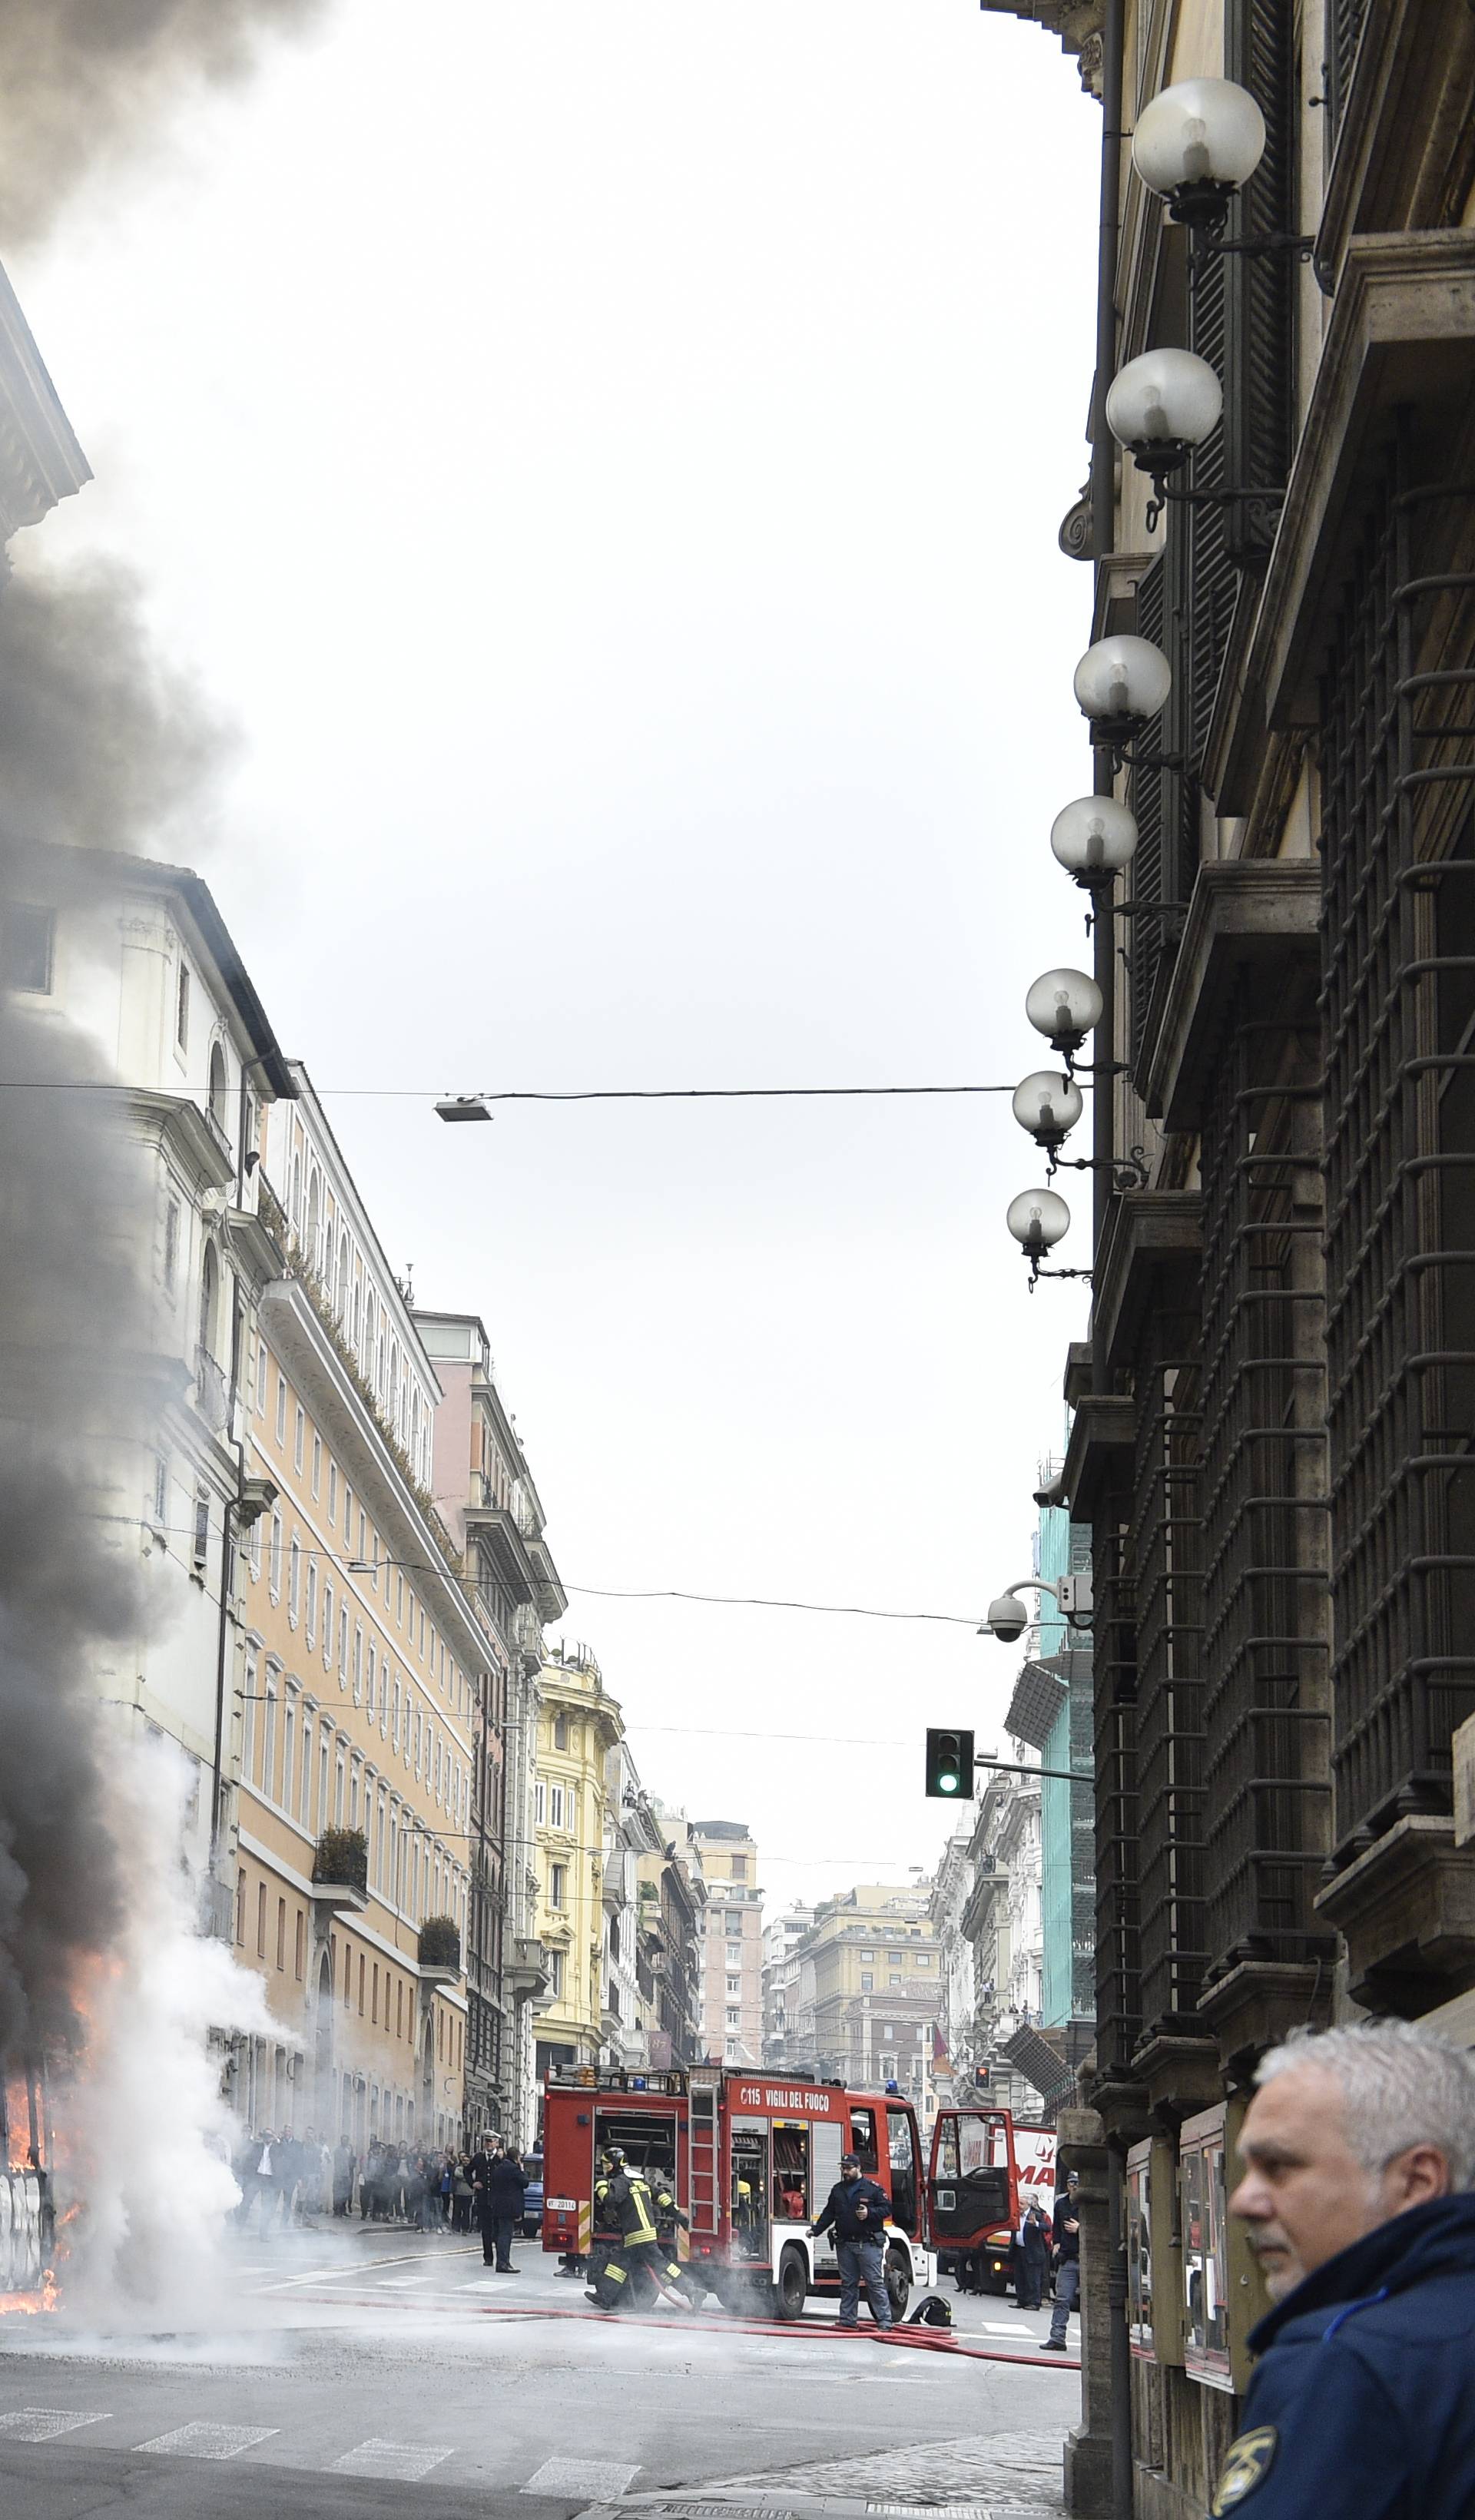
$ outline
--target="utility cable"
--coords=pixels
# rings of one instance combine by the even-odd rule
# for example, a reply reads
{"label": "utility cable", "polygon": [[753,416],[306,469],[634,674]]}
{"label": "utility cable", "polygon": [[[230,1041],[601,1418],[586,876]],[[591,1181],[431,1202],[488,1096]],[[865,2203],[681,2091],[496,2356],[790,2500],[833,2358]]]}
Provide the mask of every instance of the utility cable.
{"label": "utility cable", "polygon": [[[948,1083],[592,1089],[495,1089],[463,1096],[422,1088],[312,1085],[314,1099],[414,1100],[434,1102],[460,1100],[487,1103],[561,1103],[721,1100],[859,1099],[1013,1094],[1014,1083]],[[118,1080],[61,1077],[0,1079],[0,1090],[66,1091],[126,1096],[142,1089]],[[209,1095],[206,1086],[165,1089],[168,1101],[204,1102]]]}

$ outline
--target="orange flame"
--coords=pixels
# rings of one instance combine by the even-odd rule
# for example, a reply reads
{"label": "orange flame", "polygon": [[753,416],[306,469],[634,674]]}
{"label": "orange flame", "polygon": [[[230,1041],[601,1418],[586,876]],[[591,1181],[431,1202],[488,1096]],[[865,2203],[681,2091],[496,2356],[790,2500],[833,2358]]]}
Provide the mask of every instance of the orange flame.
{"label": "orange flame", "polygon": [[54,2312],[58,2306],[58,2289],[55,2274],[49,2269],[43,2273],[39,2297],[30,2291],[0,2294],[0,2316],[14,2313],[28,2316]]}

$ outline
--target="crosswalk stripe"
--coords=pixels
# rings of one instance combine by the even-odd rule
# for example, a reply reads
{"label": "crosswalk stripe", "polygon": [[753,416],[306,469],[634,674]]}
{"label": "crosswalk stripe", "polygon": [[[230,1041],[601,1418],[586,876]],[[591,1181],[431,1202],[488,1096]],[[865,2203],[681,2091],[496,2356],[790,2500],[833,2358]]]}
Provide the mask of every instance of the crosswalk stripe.
{"label": "crosswalk stripe", "polygon": [[638,2464],[553,2457],[545,2461],[519,2489],[522,2494],[559,2498],[578,2498],[603,2503],[619,2500],[638,2472]]}
{"label": "crosswalk stripe", "polygon": [[0,2414],[0,2432],[10,2438],[31,2443],[44,2443],[101,2420],[112,2420],[108,2411],[85,2412],[30,2408],[24,2408]]}
{"label": "crosswalk stripe", "polygon": [[368,2478],[378,2478],[413,2482],[420,2480],[450,2455],[449,2447],[402,2444],[372,2437],[352,2450],[342,2453],[332,2462],[333,2472]]}
{"label": "crosswalk stripe", "polygon": [[224,2459],[233,2457],[277,2434],[280,2428],[235,2426],[196,2421],[187,2424],[137,2446],[140,2452],[207,2459]]}

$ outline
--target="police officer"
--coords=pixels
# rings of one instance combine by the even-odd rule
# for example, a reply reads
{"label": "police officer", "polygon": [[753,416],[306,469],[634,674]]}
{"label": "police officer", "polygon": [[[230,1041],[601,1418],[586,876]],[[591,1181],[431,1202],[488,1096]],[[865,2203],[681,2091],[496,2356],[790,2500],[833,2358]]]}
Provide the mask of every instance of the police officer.
{"label": "police officer", "polygon": [[1466,2520],[1475,2507],[1475,2390],[1471,2384],[1471,2340],[1475,2333],[1475,2058],[1413,2023],[1383,2021],[1294,2035],[1263,2059],[1237,2144],[1245,2172],[1229,2202],[1264,2273],[1274,2306],[1247,2340],[1259,2358],[1210,2508],[1218,2520],[1243,2512],[1245,2520]]}
{"label": "police officer", "polygon": [[823,2212],[811,2227],[811,2236],[821,2236],[833,2225],[841,2285],[838,2326],[853,2329],[858,2323],[859,2293],[863,2284],[873,2321],[881,2328],[890,2328],[892,2317],[884,2267],[884,2230],[892,2200],[875,2181],[864,2175],[859,2155],[852,2151],[841,2156],[841,2179],[832,2189]]}

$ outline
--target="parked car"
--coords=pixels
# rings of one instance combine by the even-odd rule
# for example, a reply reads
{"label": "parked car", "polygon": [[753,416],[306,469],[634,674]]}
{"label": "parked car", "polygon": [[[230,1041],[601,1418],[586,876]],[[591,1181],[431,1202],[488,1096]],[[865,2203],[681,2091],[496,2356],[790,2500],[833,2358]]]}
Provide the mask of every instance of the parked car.
{"label": "parked car", "polygon": [[541,2230],[544,2200],[544,2169],[542,2153],[534,2151],[522,2159],[528,2182],[523,2195],[522,2228],[523,2236],[530,2239],[538,2236]]}

